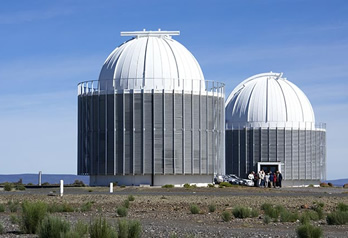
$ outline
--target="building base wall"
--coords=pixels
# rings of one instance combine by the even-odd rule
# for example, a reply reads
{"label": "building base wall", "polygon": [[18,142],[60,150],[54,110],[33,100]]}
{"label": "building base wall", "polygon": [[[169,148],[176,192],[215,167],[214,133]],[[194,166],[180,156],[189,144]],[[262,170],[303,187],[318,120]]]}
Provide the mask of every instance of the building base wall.
{"label": "building base wall", "polygon": [[320,185],[321,181],[319,180],[283,180],[282,182],[282,186],[285,187],[305,187],[309,185],[318,186]]}
{"label": "building base wall", "polygon": [[145,185],[158,186],[162,186],[166,184],[171,184],[177,186],[181,186],[186,183],[191,184],[195,184],[198,186],[206,186],[208,184],[213,182],[213,175],[154,175],[156,176],[148,175],[129,175],[121,176],[123,175],[115,176],[107,176],[99,175],[97,176],[90,176],[90,186],[108,186],[111,182],[116,183],[116,181],[118,185],[133,186]]}

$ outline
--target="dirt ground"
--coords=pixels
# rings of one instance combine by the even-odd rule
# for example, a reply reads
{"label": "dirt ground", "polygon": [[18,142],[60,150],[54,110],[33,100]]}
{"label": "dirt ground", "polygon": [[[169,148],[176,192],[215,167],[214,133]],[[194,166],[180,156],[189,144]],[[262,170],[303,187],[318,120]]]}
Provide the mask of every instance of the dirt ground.
{"label": "dirt ground", "polygon": [[[264,216],[260,209],[261,205],[266,202],[278,205],[282,205],[289,210],[301,213],[308,209],[315,203],[321,202],[325,204],[324,209],[326,213],[332,212],[339,202],[348,203],[348,189],[336,188],[291,188],[273,189],[240,187],[224,188],[192,188],[188,189],[182,188],[152,188],[129,187],[125,188],[115,187],[113,195],[109,193],[107,187],[86,187],[82,188],[65,188],[64,197],[57,196],[60,188],[27,189],[23,191],[14,191],[10,192],[0,191],[0,203],[5,204],[10,200],[17,200],[21,202],[25,200],[35,201],[39,200],[49,203],[61,203],[66,202],[73,205],[77,210],[86,202],[93,202],[91,211],[83,212],[79,211],[66,213],[54,213],[73,223],[80,219],[88,223],[93,219],[101,216],[106,218],[112,224],[116,224],[119,218],[115,210],[131,194],[136,200],[130,203],[127,219],[139,220],[142,225],[142,237],[296,237],[296,229],[300,222],[290,223],[272,222],[265,225],[263,221]],[[234,218],[228,222],[224,222],[221,217],[221,213],[226,210],[231,211],[237,205],[245,206],[260,210],[260,215],[254,218],[240,219]],[[19,228],[17,224],[12,224],[10,218],[11,214],[8,209],[4,213],[0,213],[0,223],[5,227],[5,233],[1,237],[37,237],[34,235],[24,235],[19,233]],[[327,225],[324,219],[311,224],[322,227],[325,237],[348,237],[348,225],[336,226]],[[190,209],[191,204],[196,204],[200,209],[200,214],[191,214]],[[208,209],[209,204],[216,204],[216,212],[210,213]]]}

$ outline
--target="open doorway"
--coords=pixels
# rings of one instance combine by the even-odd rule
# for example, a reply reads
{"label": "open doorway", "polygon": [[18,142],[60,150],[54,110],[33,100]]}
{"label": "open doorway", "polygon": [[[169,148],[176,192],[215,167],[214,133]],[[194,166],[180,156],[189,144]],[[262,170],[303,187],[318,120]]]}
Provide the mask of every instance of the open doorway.
{"label": "open doorway", "polygon": [[275,173],[277,171],[281,172],[281,163],[279,162],[258,162],[257,166],[258,168],[257,172],[258,171],[264,170],[264,171],[266,174],[270,172]]}

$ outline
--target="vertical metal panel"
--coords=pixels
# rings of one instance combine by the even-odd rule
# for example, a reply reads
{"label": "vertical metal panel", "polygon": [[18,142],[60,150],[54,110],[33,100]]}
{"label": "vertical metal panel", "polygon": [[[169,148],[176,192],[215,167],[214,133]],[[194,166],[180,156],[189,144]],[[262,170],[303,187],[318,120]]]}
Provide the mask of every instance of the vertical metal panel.
{"label": "vertical metal panel", "polygon": [[185,168],[185,174],[191,174],[192,169],[191,165],[192,161],[192,135],[191,128],[192,124],[191,115],[192,117],[191,110],[191,95],[183,94],[185,106],[184,104],[184,118],[185,142],[184,146],[185,150],[185,162],[184,160]]}
{"label": "vertical metal panel", "polygon": [[260,137],[261,137],[261,133],[259,129],[255,128],[254,131],[253,137],[254,141],[253,142],[253,155],[254,153],[253,166],[255,169],[257,162],[260,162],[261,152],[260,153],[261,144],[260,146],[261,142]]}
{"label": "vertical metal panel", "polygon": [[299,179],[305,179],[306,171],[306,164],[305,155],[306,157],[305,148],[306,143],[305,139],[306,139],[305,135],[305,131],[303,130],[299,130],[299,147],[298,145],[299,151]]}
{"label": "vertical metal panel", "polygon": [[100,94],[98,102],[99,102],[98,109],[99,107],[99,121],[98,119],[99,125],[99,146],[98,150],[99,150],[98,156],[97,169],[97,174],[105,174],[105,169],[106,163],[105,165],[106,151],[106,132],[105,127],[106,129],[106,122],[105,124],[106,118],[106,107],[105,109],[106,103],[106,95],[105,95]]}
{"label": "vertical metal panel", "polygon": [[232,168],[233,165],[232,165],[234,157],[233,158],[232,150],[233,144],[232,140],[233,132],[232,130],[226,130],[226,142],[225,146],[226,156],[225,154],[226,162],[226,174],[231,174],[233,173]]}
{"label": "vertical metal panel", "polygon": [[183,174],[183,165],[182,167],[183,161],[183,109],[182,105],[183,95],[181,94],[175,94],[175,106],[174,110],[175,110],[174,114],[175,126],[174,146],[175,156],[175,173],[178,174]]}
{"label": "vertical metal panel", "polygon": [[[247,172],[249,172],[249,173],[255,170],[253,164],[253,131],[252,129],[247,129],[247,134],[248,132],[247,139]],[[225,139],[227,135],[225,133]]]}
{"label": "vertical metal panel", "polygon": [[240,162],[239,171],[239,176],[244,177],[246,176],[246,141],[247,140],[246,135],[245,129],[240,129],[242,130],[239,130],[239,140],[240,147],[239,151],[240,155]]}
{"label": "vertical metal panel", "polygon": [[277,160],[277,130],[275,129],[269,129],[268,140],[269,138],[269,161],[274,162],[278,161]]}
{"label": "vertical metal panel", "polygon": [[124,164],[123,166],[124,158],[124,150],[123,142],[124,140],[124,115],[123,110],[124,112],[123,105],[124,107],[123,100],[123,94],[116,94],[116,111],[115,116],[116,114],[115,122],[116,140],[115,144],[116,148],[116,174],[120,175],[124,174],[123,173]]}
{"label": "vertical metal panel", "polygon": [[113,175],[114,173],[114,123],[114,98],[113,94],[109,94],[107,97],[107,105],[106,103],[107,109],[107,121],[106,119],[107,127],[107,139],[106,137],[107,145],[106,149],[107,153],[107,168],[106,173],[109,175]]}
{"label": "vertical metal panel", "polygon": [[213,150],[213,145],[214,141],[213,138],[213,134],[212,132],[214,128],[213,121],[213,101],[212,96],[207,96],[207,141],[208,147],[207,145],[208,154],[207,152],[208,158],[208,170],[212,173],[214,172],[214,168],[213,164],[215,159],[214,157]]}
{"label": "vertical metal panel", "polygon": [[276,147],[277,161],[283,162],[284,164],[285,158],[285,129],[283,128],[277,128],[276,132],[277,134]]}
{"label": "vertical metal panel", "polygon": [[133,97],[133,103],[134,107],[133,116],[134,134],[133,147],[134,156],[133,154],[134,168],[134,174],[138,175],[143,173],[143,107],[142,103],[143,99],[143,95],[140,93],[135,93]]}
{"label": "vertical metal panel", "polygon": [[164,143],[165,152],[164,150],[165,160],[165,173],[168,174],[174,174],[174,150],[173,145],[174,135],[174,131],[173,110],[173,105],[174,103],[173,98],[173,94],[169,93],[165,94],[164,93],[165,101],[165,111],[164,109],[165,115],[164,113],[165,118],[164,120],[165,126],[164,136],[165,138]]}
{"label": "vertical metal panel", "polygon": [[293,162],[292,151],[292,130],[288,130],[284,128],[285,133],[284,136],[285,150],[284,154],[285,152],[284,158],[285,156],[285,172],[286,176],[285,179],[293,179],[292,167]]}
{"label": "vertical metal panel", "polygon": [[269,161],[269,150],[268,152],[269,147],[268,134],[268,130],[266,129],[267,130],[262,129],[261,132],[261,161],[265,162]]}
{"label": "vertical metal panel", "polygon": [[82,101],[81,96],[78,96],[78,115],[77,119],[78,123],[77,134],[77,159],[77,173],[80,174],[87,173],[87,170],[84,165],[82,157],[83,156],[82,149],[82,137],[83,139],[82,132],[82,123],[83,119],[82,112]]}
{"label": "vertical metal panel", "polygon": [[206,100],[207,100],[205,95],[204,95],[202,96],[201,97],[201,116],[200,114],[201,120],[201,144],[202,142],[201,149],[201,163],[202,173],[206,174],[210,171],[208,171],[207,161],[207,131],[206,133],[207,125],[207,105]]}
{"label": "vertical metal panel", "polygon": [[155,174],[163,174],[164,170],[163,165],[163,94],[158,93],[154,93],[153,98],[155,99],[153,100],[154,106],[154,146]]}
{"label": "vertical metal panel", "polygon": [[125,164],[124,166],[125,170],[124,173],[127,174],[132,174],[133,172],[133,99],[132,94],[125,93],[124,97],[125,101],[124,102],[124,111],[125,115],[124,128],[125,132],[123,133],[125,134],[124,143]]}
{"label": "vertical metal panel", "polygon": [[192,119],[193,143],[192,147],[193,151],[193,165],[192,163],[193,169],[193,173],[195,174],[199,174],[200,172],[200,146],[199,148],[200,142],[200,134],[199,129],[200,123],[200,117],[199,113],[200,113],[199,107],[200,103],[200,99],[199,95],[193,95],[192,100],[193,98],[192,105]]}
{"label": "vertical metal panel", "polygon": [[145,149],[144,157],[145,155],[144,162],[144,168],[145,174],[152,174],[153,172],[153,158],[154,154],[153,147],[153,132],[154,134],[153,127],[154,129],[153,120],[153,103],[152,99],[153,95],[149,93],[145,93],[143,94],[144,100],[144,130],[145,144],[144,151]]}
{"label": "vertical metal panel", "polygon": [[292,169],[293,179],[299,179],[299,135],[298,130],[292,130]]}

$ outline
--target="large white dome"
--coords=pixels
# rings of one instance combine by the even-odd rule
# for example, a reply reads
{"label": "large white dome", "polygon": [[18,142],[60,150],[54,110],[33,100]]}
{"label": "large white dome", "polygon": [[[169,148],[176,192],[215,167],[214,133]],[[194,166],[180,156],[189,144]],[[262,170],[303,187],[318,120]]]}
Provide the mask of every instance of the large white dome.
{"label": "large white dome", "polygon": [[314,113],[311,105],[308,99],[302,91],[294,84],[282,77],[282,73],[271,73],[273,72],[255,75],[245,80],[236,87],[229,96],[225,104],[226,126],[229,128],[241,128],[247,126],[260,127],[313,128],[315,121]]}
{"label": "large white dome", "polygon": [[143,89],[148,90],[152,89],[179,90],[198,90],[204,88],[204,77],[201,69],[198,63],[192,54],[182,45],[171,38],[171,35],[178,35],[180,32],[154,31],[142,31],[138,32],[125,32],[120,34],[126,36],[135,36],[135,37],[119,46],[109,55],[104,64],[100,73],[99,80],[102,87],[106,86],[110,88],[112,86],[116,89]]}

